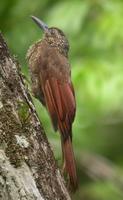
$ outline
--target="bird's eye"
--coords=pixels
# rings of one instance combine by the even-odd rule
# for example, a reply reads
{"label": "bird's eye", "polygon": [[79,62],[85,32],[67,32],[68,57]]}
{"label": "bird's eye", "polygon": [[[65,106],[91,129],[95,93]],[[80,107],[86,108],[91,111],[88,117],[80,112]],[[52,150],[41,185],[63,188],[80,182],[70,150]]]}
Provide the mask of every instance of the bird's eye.
{"label": "bird's eye", "polygon": [[50,29],[50,34],[53,35],[54,35],[54,30],[52,29]]}

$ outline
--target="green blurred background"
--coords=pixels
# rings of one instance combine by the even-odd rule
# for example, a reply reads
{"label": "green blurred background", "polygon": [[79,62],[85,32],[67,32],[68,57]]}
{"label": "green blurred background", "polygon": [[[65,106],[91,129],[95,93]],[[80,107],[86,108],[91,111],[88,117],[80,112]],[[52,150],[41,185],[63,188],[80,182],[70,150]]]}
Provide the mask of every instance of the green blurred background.
{"label": "green blurred background", "polygon": [[[72,68],[72,78],[75,88],[77,103],[77,109],[76,118],[73,127],[74,146],[77,162],[79,182],[79,188],[75,195],[73,195],[73,199],[78,200],[123,200],[123,0],[65,0],[60,1],[52,0],[1,0],[0,5],[0,29],[4,35],[11,51],[18,59],[22,67],[22,71],[29,80],[28,68],[25,57],[28,47],[42,36],[41,30],[33,23],[29,16],[34,15],[40,18],[50,26],[56,26],[63,30],[66,34],[70,43],[70,51],[69,58]],[[54,133],[48,116],[45,110],[37,100],[33,98],[39,116],[44,126],[58,162],[61,161],[61,154],[59,134]]]}

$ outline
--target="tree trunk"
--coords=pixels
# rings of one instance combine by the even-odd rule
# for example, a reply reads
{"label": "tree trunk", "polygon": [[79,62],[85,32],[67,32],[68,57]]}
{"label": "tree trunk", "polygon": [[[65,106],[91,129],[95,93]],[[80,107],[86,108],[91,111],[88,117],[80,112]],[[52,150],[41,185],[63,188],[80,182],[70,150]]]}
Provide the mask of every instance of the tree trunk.
{"label": "tree trunk", "polygon": [[52,152],[48,142],[43,128],[38,118],[33,104],[30,96],[26,87],[17,62],[11,58],[8,48],[0,33],[0,199],[3,200],[53,200],[70,200],[70,197],[68,193],[63,179],[57,166]]}

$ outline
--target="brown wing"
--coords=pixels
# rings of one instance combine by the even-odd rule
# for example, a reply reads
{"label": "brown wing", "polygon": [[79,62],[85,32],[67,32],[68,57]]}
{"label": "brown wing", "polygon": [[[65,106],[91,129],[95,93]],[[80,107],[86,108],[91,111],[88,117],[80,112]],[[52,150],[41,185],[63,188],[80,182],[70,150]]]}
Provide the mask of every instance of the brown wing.
{"label": "brown wing", "polygon": [[76,109],[74,91],[72,85],[70,81],[70,67],[67,58],[61,54],[55,49],[46,47],[44,50],[42,47],[42,56],[38,58],[40,59],[38,63],[42,64],[41,65],[40,70],[41,88],[44,95],[45,103],[48,110],[55,130],[59,129],[62,134],[66,137],[71,133],[72,122],[73,122],[75,114],[75,107]]}
{"label": "brown wing", "polygon": [[75,114],[75,98],[73,92],[72,85],[66,82],[61,83],[60,81],[53,77],[52,77],[48,79],[47,79],[44,86],[43,90],[46,104],[46,106],[49,112],[53,125],[56,131],[58,127],[59,128],[61,133],[63,134],[64,138],[68,137],[69,134],[71,134],[71,129]]}

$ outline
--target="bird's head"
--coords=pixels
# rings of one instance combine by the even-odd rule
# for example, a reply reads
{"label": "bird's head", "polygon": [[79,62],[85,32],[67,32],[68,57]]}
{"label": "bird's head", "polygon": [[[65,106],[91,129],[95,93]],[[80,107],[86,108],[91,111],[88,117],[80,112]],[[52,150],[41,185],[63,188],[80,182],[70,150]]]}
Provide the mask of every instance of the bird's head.
{"label": "bird's head", "polygon": [[35,23],[42,29],[44,33],[44,37],[49,44],[53,47],[54,47],[58,48],[61,52],[67,56],[68,54],[69,48],[69,44],[67,39],[64,33],[59,29],[54,27],[48,28],[48,26],[43,22],[41,20],[34,16],[31,16]]}

